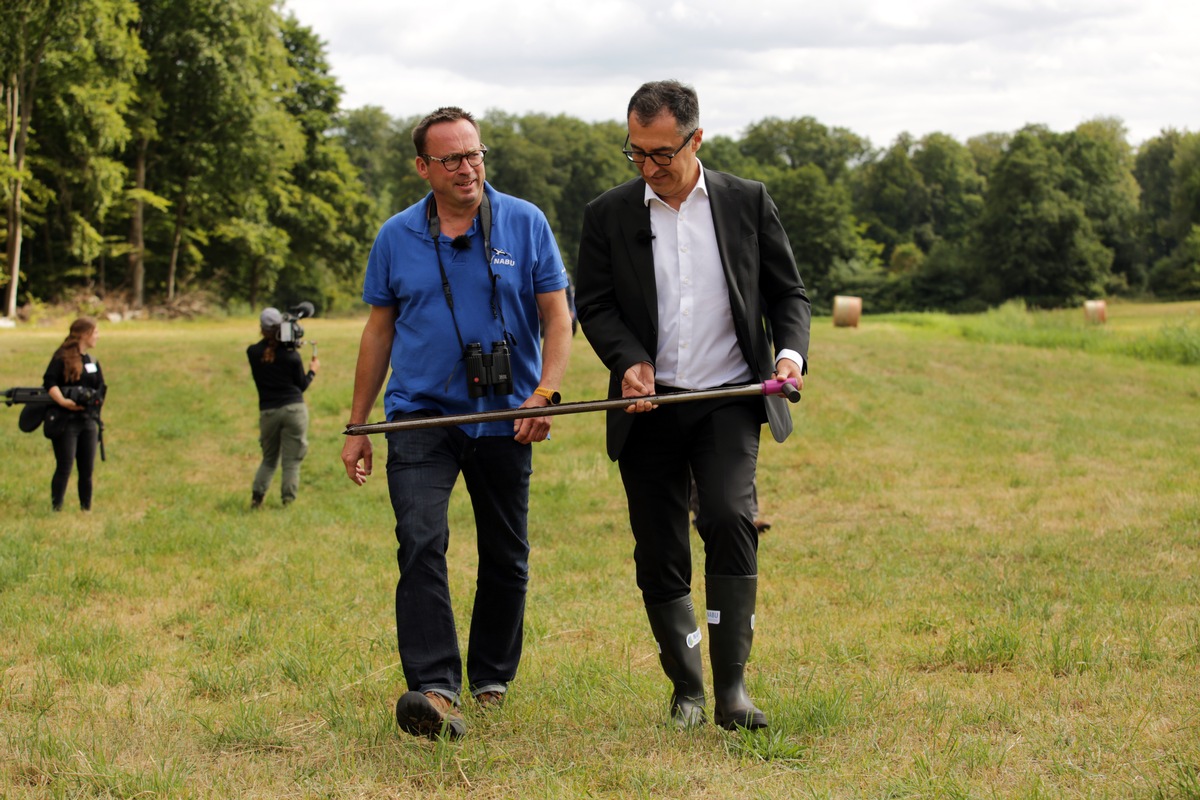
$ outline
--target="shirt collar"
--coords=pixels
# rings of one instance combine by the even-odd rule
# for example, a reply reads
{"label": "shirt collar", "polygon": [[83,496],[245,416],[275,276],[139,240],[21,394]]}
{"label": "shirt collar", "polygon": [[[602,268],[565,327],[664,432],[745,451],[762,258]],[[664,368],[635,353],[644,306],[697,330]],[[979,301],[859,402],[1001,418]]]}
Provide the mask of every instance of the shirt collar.
{"label": "shirt collar", "polygon": [[[689,199],[698,192],[702,192],[707,197],[707,188],[705,174],[705,170],[702,164],[698,161],[700,168],[699,177],[696,185],[689,195]],[[648,183],[644,183],[644,190],[643,203],[649,208],[651,202],[656,200],[661,204],[665,205],[664,201],[661,200]]]}

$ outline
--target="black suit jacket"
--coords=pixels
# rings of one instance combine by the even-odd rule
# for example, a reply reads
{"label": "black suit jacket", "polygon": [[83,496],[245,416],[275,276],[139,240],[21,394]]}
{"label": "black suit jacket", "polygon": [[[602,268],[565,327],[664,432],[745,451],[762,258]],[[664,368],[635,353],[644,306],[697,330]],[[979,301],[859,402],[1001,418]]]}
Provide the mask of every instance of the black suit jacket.
{"label": "black suit jacket", "polygon": [[[737,338],[745,361],[760,380],[770,379],[778,349],[793,349],[803,356],[807,365],[811,308],[776,207],[761,183],[706,169],[705,177]],[[645,183],[640,177],[604,193],[586,206],[577,269],[576,301],[579,321],[592,347],[610,371],[609,398],[620,398],[623,373],[638,362],[655,363],[658,332],[657,293],[650,233],[650,211],[644,201]],[[764,397],[767,418],[775,440],[782,442],[793,430],[788,404],[781,396]],[[618,409],[608,412],[607,441],[609,457],[617,460],[635,416]]]}

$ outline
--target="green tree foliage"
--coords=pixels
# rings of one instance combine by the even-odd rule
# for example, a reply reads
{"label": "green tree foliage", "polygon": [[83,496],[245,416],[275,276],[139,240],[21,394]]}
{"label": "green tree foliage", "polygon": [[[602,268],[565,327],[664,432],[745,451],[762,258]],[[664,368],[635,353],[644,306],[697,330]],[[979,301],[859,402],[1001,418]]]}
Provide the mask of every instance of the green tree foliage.
{"label": "green tree foliage", "polygon": [[1013,134],[992,132],[971,137],[967,140],[966,146],[971,153],[978,173],[986,184],[996,166],[1011,142]]}
{"label": "green tree foliage", "polygon": [[994,169],[980,225],[980,255],[985,274],[984,283],[985,299],[996,304],[1010,298],[1024,298],[1031,306],[1054,307],[1075,303],[1101,292],[1113,261],[1112,251],[1104,245],[1088,217],[1084,202],[1068,193],[1074,179],[1052,133],[1041,127],[1028,127],[1017,134]]}
{"label": "green tree foliage", "polygon": [[1132,173],[1134,157],[1122,122],[1111,118],[1099,118],[1079,125],[1075,130],[1057,139],[1067,169],[1063,190],[1081,202],[1099,240],[1113,255],[1111,289],[1144,288],[1146,271],[1137,260],[1136,226],[1138,211],[1138,185]]}
{"label": "green tree foliage", "polygon": [[749,126],[741,142],[742,154],[765,167],[795,168],[808,164],[814,164],[824,171],[828,183],[839,183],[846,179],[851,167],[867,156],[870,148],[866,140],[843,128],[829,128],[811,117],[789,120],[768,118]]}
{"label": "green tree foliage", "polygon": [[1155,292],[1166,297],[1189,298],[1200,297],[1200,132],[1171,135],[1172,153],[1168,170],[1170,177],[1169,212],[1160,227],[1165,232],[1164,241],[1170,248],[1169,253],[1156,261],[1152,268],[1149,281]]}
{"label": "green tree foliage", "polygon": [[914,310],[938,310],[967,313],[985,310],[987,306],[982,289],[983,275],[976,252],[976,246],[970,238],[959,240],[945,239],[937,241],[912,273],[899,276],[901,283],[898,294],[898,306]]}
{"label": "green tree foliage", "polygon": [[214,240],[233,254],[218,275],[228,287],[241,282],[250,296],[271,283],[274,270],[286,258],[286,236],[264,231],[270,210],[280,202],[281,183],[304,154],[302,129],[279,101],[280,87],[293,85],[295,78],[279,34],[279,21],[270,0],[143,0],[142,40],[151,60],[139,90],[155,116],[153,130],[145,125],[147,189],[171,202],[170,217],[160,221],[158,252],[143,249],[139,252],[155,256],[156,280],[169,299],[175,295],[177,281],[201,270],[205,245]]}
{"label": "green tree foliage", "polygon": [[762,168],[743,152],[739,141],[727,136],[716,135],[704,137],[699,155],[705,167],[749,178],[758,178]]}
{"label": "green tree foliage", "polygon": [[865,225],[859,222],[850,188],[854,168],[867,156],[870,147],[866,140],[840,128],[829,128],[810,117],[788,120],[769,118],[750,126],[735,150],[718,138],[713,143],[714,159],[701,150],[701,157],[707,167],[724,170],[764,182],[780,210],[781,221],[788,235],[803,279],[815,306],[829,310],[834,295],[852,289],[856,292],[874,280],[884,281],[887,277],[879,260],[881,246],[864,236]]}
{"label": "green tree foliage", "polygon": [[768,183],[771,195],[780,209],[780,217],[791,243],[801,275],[814,301],[822,308],[830,308],[834,294],[852,291],[845,279],[851,275],[858,292],[861,274],[883,276],[878,260],[879,247],[861,236],[861,228],[853,214],[849,190],[843,183],[830,183],[821,167],[811,163],[781,172]]}
{"label": "green tree foliage", "polygon": [[[278,304],[289,306],[308,299],[320,307],[339,294],[339,288],[359,274],[374,233],[375,207],[339,139],[334,134],[336,115],[340,104],[341,90],[332,76],[319,38],[310,30],[289,16],[282,26],[282,39],[294,79],[282,94],[282,105],[299,125],[304,138],[304,156],[295,163],[275,194],[272,219],[288,239],[287,261],[273,290]],[[258,301],[254,292],[251,303]]]}
{"label": "green tree foliage", "polygon": [[[7,155],[2,170],[6,216],[6,274],[5,316],[14,316],[19,292],[25,224],[24,203],[33,196],[44,215],[38,227],[40,257],[38,261],[50,274],[31,268],[32,287],[43,292],[63,276],[52,267],[64,252],[84,268],[103,253],[104,239],[99,230],[113,205],[115,189],[123,177],[112,156],[129,135],[123,117],[131,95],[130,80],[143,55],[128,30],[137,17],[133,0],[7,0],[0,13],[0,75],[5,109],[4,128]],[[38,137],[38,128],[52,133]]]}
{"label": "green tree foliage", "polygon": [[404,194],[399,188],[398,183],[406,172],[411,172],[412,147],[408,132],[379,106],[368,105],[360,108],[339,112],[336,136],[359,175],[364,190],[371,199],[374,207],[373,218],[383,219],[407,205],[393,199]]}
{"label": "green tree foliage", "polygon": [[914,236],[914,241],[924,239],[923,252],[928,253],[938,241],[962,241],[968,237],[982,212],[985,181],[977,168],[976,160],[971,150],[943,132],[925,135],[918,143],[911,156],[912,165],[920,176],[927,216],[922,222],[926,231],[925,236]]}
{"label": "green tree foliage", "polygon": [[855,173],[854,188],[855,205],[866,225],[867,236],[884,246],[884,259],[890,260],[894,248],[903,243],[915,243],[925,251],[931,246],[934,236],[930,221],[930,207],[929,194],[922,175],[913,162],[912,153],[916,142],[905,132],[880,157],[865,164]]}
{"label": "green tree foliage", "polygon": [[1192,236],[1196,225],[1200,224],[1200,133],[1187,133],[1179,138],[1171,164],[1171,169],[1174,178],[1171,194],[1171,214],[1170,219],[1171,231],[1179,240]]}
{"label": "green tree foliage", "polygon": [[1139,186],[1139,210],[1137,230],[1143,260],[1152,264],[1169,255],[1179,243],[1172,222],[1172,194],[1175,182],[1172,163],[1182,135],[1176,130],[1165,130],[1158,136],[1146,142],[1138,149],[1133,170],[1134,176]]}

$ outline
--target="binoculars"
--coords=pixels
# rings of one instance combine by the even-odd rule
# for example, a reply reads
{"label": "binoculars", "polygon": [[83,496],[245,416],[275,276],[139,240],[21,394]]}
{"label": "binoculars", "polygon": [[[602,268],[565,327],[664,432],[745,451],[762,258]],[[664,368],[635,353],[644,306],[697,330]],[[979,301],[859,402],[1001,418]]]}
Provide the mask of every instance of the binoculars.
{"label": "binoculars", "polygon": [[502,396],[512,394],[513,388],[509,345],[504,341],[492,342],[492,352],[485,354],[480,342],[468,343],[464,349],[464,355],[469,398],[476,399],[486,396],[490,389],[494,396]]}

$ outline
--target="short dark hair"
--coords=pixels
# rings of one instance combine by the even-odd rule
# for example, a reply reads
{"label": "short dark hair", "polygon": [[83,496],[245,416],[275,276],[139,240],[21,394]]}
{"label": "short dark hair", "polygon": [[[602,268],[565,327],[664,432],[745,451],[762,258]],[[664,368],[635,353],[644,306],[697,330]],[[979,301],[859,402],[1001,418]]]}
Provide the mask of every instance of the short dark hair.
{"label": "short dark hair", "polygon": [[424,155],[426,138],[429,128],[436,124],[464,119],[471,123],[479,133],[479,125],[471,114],[458,107],[449,106],[439,108],[422,119],[412,131],[412,139],[418,156]]}
{"label": "short dark hair", "polygon": [[670,113],[675,119],[680,135],[685,135],[699,126],[699,103],[697,94],[693,88],[676,80],[663,80],[644,83],[634,94],[628,105],[627,116],[633,115],[639,124],[649,125],[664,112]]}

